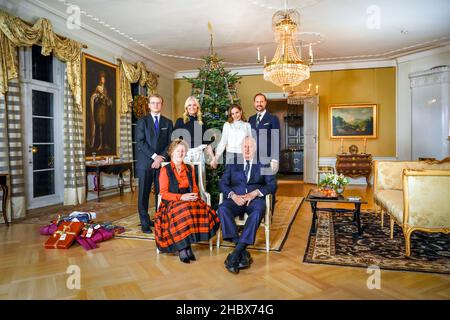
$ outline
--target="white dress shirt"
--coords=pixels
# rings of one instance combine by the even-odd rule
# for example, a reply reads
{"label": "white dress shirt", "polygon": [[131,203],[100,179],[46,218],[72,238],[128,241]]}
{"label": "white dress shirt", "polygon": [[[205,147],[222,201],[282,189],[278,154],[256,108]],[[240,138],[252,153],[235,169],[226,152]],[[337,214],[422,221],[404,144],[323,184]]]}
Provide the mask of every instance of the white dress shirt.
{"label": "white dress shirt", "polygon": [[266,112],[265,108],[264,111],[263,111],[259,113],[257,111],[256,118],[257,121],[258,117],[259,115],[260,117],[260,122],[264,116]]}
{"label": "white dress shirt", "polygon": [[216,149],[216,158],[219,158],[223,153],[226,147],[227,152],[236,153],[242,153],[242,148],[241,144],[245,137],[251,136],[251,128],[250,123],[239,120],[232,123],[225,122],[223,127],[221,139]]}

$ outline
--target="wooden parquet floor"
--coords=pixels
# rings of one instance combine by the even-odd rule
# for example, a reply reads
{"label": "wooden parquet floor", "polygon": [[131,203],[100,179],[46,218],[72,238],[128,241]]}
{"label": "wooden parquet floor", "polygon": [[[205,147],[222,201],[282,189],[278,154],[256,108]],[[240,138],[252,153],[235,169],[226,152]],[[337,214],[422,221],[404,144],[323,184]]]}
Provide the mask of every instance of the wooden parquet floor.
{"label": "wooden parquet floor", "polygon": [[[254,262],[250,269],[243,270],[237,275],[229,273],[224,267],[223,263],[231,248],[214,249],[211,253],[207,246],[200,245],[193,247],[198,260],[188,265],[181,263],[176,256],[156,253],[154,242],[124,239],[115,239],[101,243],[98,249],[86,251],[76,244],[68,250],[45,250],[43,246],[46,237],[39,236],[39,225],[13,223],[12,227],[0,226],[0,299],[450,299],[450,277],[445,275],[381,270],[381,289],[368,289],[366,283],[370,275],[362,268],[309,264],[302,263],[311,221],[311,211],[308,203],[303,203],[281,253],[252,252]],[[109,221],[136,212],[136,193],[106,198],[101,201],[122,201],[130,204],[110,214]],[[305,196],[312,185],[290,183],[280,183],[278,194],[289,196]],[[80,289],[68,289],[67,282],[70,275],[65,272],[71,264],[80,267]],[[363,196],[370,201],[363,209],[372,208],[372,190],[363,186],[349,186],[350,190]]]}

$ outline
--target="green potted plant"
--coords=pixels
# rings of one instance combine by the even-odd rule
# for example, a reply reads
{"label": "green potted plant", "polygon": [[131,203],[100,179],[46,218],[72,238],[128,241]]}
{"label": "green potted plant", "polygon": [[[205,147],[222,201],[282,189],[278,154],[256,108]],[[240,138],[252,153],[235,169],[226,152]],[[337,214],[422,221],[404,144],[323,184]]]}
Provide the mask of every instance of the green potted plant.
{"label": "green potted plant", "polygon": [[318,185],[323,188],[328,189],[333,189],[335,190],[337,194],[341,194],[344,192],[345,186],[349,183],[349,179],[343,175],[341,173],[340,175],[328,173],[321,179]]}

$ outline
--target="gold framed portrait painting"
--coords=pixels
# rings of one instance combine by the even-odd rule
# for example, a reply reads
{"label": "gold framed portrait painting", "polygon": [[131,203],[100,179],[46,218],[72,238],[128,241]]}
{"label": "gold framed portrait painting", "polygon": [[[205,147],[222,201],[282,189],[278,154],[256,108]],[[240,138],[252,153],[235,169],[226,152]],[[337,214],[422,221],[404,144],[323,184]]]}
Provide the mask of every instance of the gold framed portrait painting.
{"label": "gold framed portrait painting", "polygon": [[335,104],[329,106],[329,123],[330,137],[333,138],[377,138],[377,116],[378,108],[377,104]]}
{"label": "gold framed portrait painting", "polygon": [[94,155],[100,157],[119,156],[119,127],[120,123],[119,108],[119,71],[118,66],[87,54],[83,54],[82,83],[83,105],[85,124],[84,136],[85,138],[85,150],[86,158],[90,159]]}

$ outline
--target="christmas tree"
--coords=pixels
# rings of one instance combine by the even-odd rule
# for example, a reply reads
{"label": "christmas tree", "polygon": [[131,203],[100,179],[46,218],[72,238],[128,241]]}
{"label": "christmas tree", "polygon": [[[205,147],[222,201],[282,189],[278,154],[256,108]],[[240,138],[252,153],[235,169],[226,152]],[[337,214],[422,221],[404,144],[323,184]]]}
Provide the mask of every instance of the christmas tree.
{"label": "christmas tree", "polygon": [[[206,126],[206,129],[217,129],[221,131],[227,119],[227,113],[228,107],[232,104],[239,104],[240,102],[237,96],[236,85],[240,78],[237,74],[233,74],[229,71],[225,70],[221,59],[219,59],[213,48],[213,37],[211,33],[211,42],[208,56],[204,57],[205,65],[199,69],[199,73],[197,78],[184,78],[193,85],[191,94],[197,98],[201,106],[203,117],[203,122]],[[224,169],[224,165],[219,165],[215,171],[208,166],[206,167],[206,186],[207,190],[211,195],[211,203],[214,208],[217,208],[220,190],[219,192],[218,183]]]}

